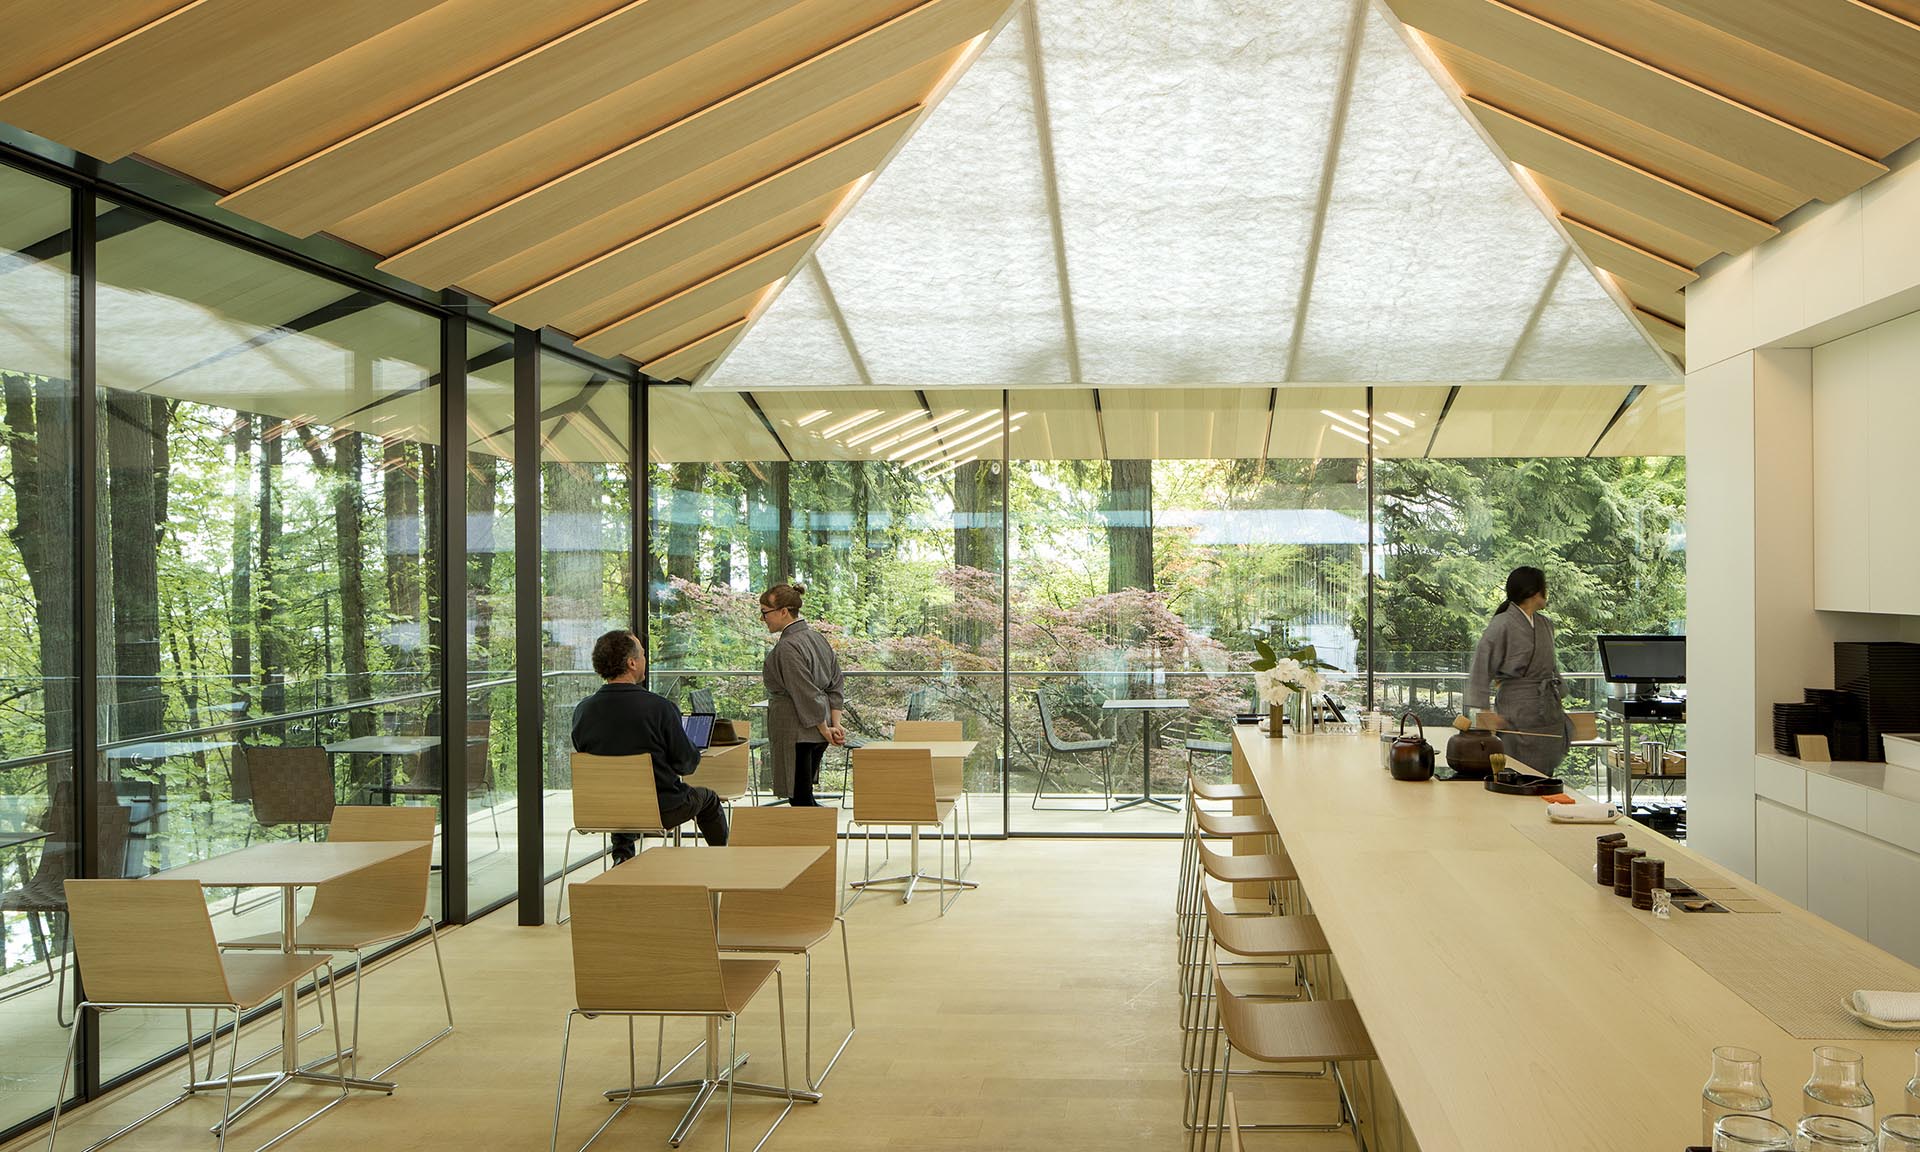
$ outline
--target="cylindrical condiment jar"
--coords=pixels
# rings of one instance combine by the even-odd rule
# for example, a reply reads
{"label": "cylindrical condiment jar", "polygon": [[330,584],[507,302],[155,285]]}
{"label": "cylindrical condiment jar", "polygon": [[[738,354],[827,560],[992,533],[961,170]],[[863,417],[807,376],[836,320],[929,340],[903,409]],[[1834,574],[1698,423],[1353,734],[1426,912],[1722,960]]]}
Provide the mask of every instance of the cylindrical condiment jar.
{"label": "cylindrical condiment jar", "polygon": [[1613,890],[1616,896],[1627,897],[1631,895],[1631,862],[1635,859],[1646,855],[1644,850],[1632,848],[1616,848],[1613,855]]}
{"label": "cylindrical condiment jar", "polygon": [[1653,890],[1664,886],[1664,859],[1643,856],[1632,860],[1630,870],[1631,901],[1633,908],[1651,910]]}
{"label": "cylindrical condiment jar", "polygon": [[1613,832],[1598,837],[1596,843],[1596,883],[1604,887],[1611,887],[1613,880],[1613,852],[1615,848],[1626,845],[1626,838],[1623,833]]}

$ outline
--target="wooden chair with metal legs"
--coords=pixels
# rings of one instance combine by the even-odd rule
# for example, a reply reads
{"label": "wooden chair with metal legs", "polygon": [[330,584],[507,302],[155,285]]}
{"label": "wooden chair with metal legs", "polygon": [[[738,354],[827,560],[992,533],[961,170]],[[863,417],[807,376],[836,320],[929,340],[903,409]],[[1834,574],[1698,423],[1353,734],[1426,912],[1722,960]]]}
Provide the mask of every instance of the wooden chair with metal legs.
{"label": "wooden chair with metal legs", "polygon": [[711,748],[702,755],[697,771],[686,780],[688,784],[709,788],[721,799],[731,819],[734,802],[747,797],[751,790],[749,748],[744,744]]}
{"label": "wooden chair with metal legs", "polygon": [[679,828],[668,829],[660,811],[650,754],[605,757],[576,751],[571,754],[572,822],[564,838],[560,891],[556,898],[556,925],[566,923],[565,904],[570,886],[565,879],[570,866],[570,843],[573,833],[611,835],[615,833],[637,835],[636,851],[644,849],[646,835],[654,835],[679,841]]}
{"label": "wooden chair with metal legs", "polygon": [[1201,781],[1190,769],[1187,780],[1187,791],[1182,834],[1182,853],[1176,888],[1176,902],[1187,888],[1193,869],[1197,867],[1194,848],[1200,838],[1194,816],[1201,801],[1220,802],[1252,801],[1260,802],[1261,811],[1265,810],[1262,796],[1254,786],[1234,783],[1210,784]]}
{"label": "wooden chair with metal legs", "polygon": [[[209,1052],[210,1070],[219,1038],[219,1011],[233,1013],[221,1120],[214,1128],[220,1150],[234,1119],[233,1095],[240,1015],[281,995],[286,985],[323,970],[328,990],[333,988],[328,958],[302,952],[223,956],[216,942],[202,885],[194,880],[68,880],[66,886],[76,960],[89,999],[79,1004],[55,1099],[47,1147],[55,1150],[67,1083],[84,1015],[126,1009],[207,1009],[215,1012]],[[267,1143],[277,1143],[346,1098],[347,1088],[336,1002],[334,1014],[335,1061],[341,1072],[339,1095]],[[191,1083],[185,1092],[89,1147],[92,1152],[194,1096],[197,1088]]]}
{"label": "wooden chair with metal legs", "polygon": [[[352,1042],[347,1051],[352,1076],[357,1078],[365,950],[406,938],[425,928],[429,935],[440,980],[446,1023],[438,1032],[370,1077],[384,1081],[390,1072],[454,1031],[450,992],[435,925],[428,906],[436,809],[428,806],[340,806],[329,828],[328,842],[417,842],[419,849],[352,874],[316,886],[310,910],[295,931],[295,947],[301,951],[354,954]],[[278,933],[222,942],[226,950],[277,950],[282,946]]]}
{"label": "wooden chair with metal legs", "polygon": [[[1182,1072],[1188,1075],[1188,1127],[1195,1123],[1195,1077],[1207,1071],[1199,1062],[1207,1004],[1213,996],[1206,980],[1210,972],[1248,972],[1281,967],[1292,969],[1293,978],[1284,991],[1266,987],[1241,994],[1258,999],[1302,1000],[1313,991],[1302,963],[1310,957],[1331,955],[1331,950],[1316,916],[1308,915],[1233,915],[1222,910],[1210,890],[1203,894],[1207,932],[1191,964],[1183,966],[1181,978],[1183,1047]],[[1232,959],[1219,959],[1222,952]]]}
{"label": "wooden chair with metal legs", "polygon": [[1216,1152],[1223,1147],[1227,1120],[1227,1086],[1232,1082],[1234,1053],[1265,1063],[1317,1063],[1330,1067],[1334,1075],[1339,1111],[1334,1123],[1322,1124],[1235,1122],[1238,1131],[1307,1132],[1335,1132],[1352,1125],[1356,1144],[1364,1147],[1353,1102],[1340,1064],[1375,1060],[1376,1053],[1353,1000],[1273,1001],[1235,994],[1215,971],[1210,978],[1214,993],[1209,1012],[1203,1093],[1199,1096],[1196,1115],[1201,1119],[1190,1130],[1188,1149],[1205,1149],[1207,1134],[1212,1133]]}
{"label": "wooden chair with metal legs", "polygon": [[[1206,875],[1222,883],[1265,883],[1271,886],[1268,903],[1278,906],[1283,894],[1279,886],[1297,879],[1290,860],[1278,846],[1276,828],[1269,816],[1258,814],[1239,816],[1216,814],[1202,810],[1196,812],[1195,866],[1191,870],[1176,907],[1176,919],[1181,941],[1193,941],[1204,931],[1200,901]],[[1214,850],[1208,840],[1217,842],[1248,836],[1269,837],[1267,853],[1234,855]]]}
{"label": "wooden chair with metal legs", "polygon": [[[830,807],[800,808],[749,808],[740,812],[731,830],[730,846],[817,846],[824,849],[819,860],[796,882],[779,893],[735,892],[722,901],[718,925],[719,948],[724,952],[764,953],[805,956],[805,1038],[803,1068],[808,1088],[817,1092],[857,1030],[846,921],[838,914],[835,864],[832,854],[837,836],[838,812]],[[849,1030],[816,1079],[812,1071],[811,1051],[812,950],[829,938],[836,924],[839,928],[847,986]]]}
{"label": "wooden chair with metal legs", "polygon": [[[772,977],[777,989],[785,1106],[754,1147],[759,1148],[792,1110],[794,1099],[788,1073],[783,981],[777,960],[722,959],[717,945],[712,901],[706,888],[678,886],[579,884],[573,896],[575,915],[572,942],[576,1006],[568,1011],[562,1044],[551,1148],[557,1151],[571,1029],[575,1017],[626,1016],[629,1045],[629,1085],[616,1108],[581,1146],[583,1152],[639,1097],[686,1087],[683,1083],[640,1082],[633,1022],[639,1016],[702,1018],[726,1023],[728,1047],[722,1069],[738,1067],[737,1017]],[[731,1150],[734,1085],[730,1071],[726,1079],[725,1149]]]}
{"label": "wooden chair with metal legs", "polygon": [[[964,810],[967,857],[966,869],[973,863],[973,839],[970,794],[965,787],[964,761],[947,758],[935,758],[936,792],[940,799],[956,801]],[[962,722],[913,719],[896,722],[892,739],[898,741],[961,741],[965,739]]]}
{"label": "wooden chair with metal legs", "polygon": [[[886,749],[864,748],[853,753],[854,803],[851,824],[865,830],[865,867],[862,880],[848,883],[854,894],[842,908],[850,907],[867,888],[904,884],[903,903],[909,901],[920,879],[935,880],[940,886],[939,912],[941,916],[963,890],[978,885],[945,872],[945,846],[951,838],[955,846],[955,872],[958,873],[958,819],[953,801],[938,799],[932,755],[927,749]],[[874,877],[871,870],[871,833],[875,827],[909,826],[912,838],[909,872],[894,876]],[[927,876],[919,867],[920,828],[935,827],[940,842],[939,875]],[[955,823],[953,837],[948,836],[945,824],[950,817]],[[846,838],[846,852],[849,877],[851,836]],[[951,900],[946,896],[949,884],[955,889]]]}

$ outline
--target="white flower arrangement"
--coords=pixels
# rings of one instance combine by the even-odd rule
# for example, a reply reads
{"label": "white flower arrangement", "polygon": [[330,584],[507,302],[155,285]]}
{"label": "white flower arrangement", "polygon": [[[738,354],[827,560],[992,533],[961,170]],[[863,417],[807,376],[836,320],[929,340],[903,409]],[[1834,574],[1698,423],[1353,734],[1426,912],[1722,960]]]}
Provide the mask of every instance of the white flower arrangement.
{"label": "white flower arrangement", "polygon": [[1252,666],[1257,691],[1268,708],[1284,705],[1294,693],[1319,693],[1325,688],[1321,670],[1331,668],[1318,660],[1317,654],[1311,644],[1285,650],[1287,655],[1280,655],[1264,641],[1256,640],[1259,657]]}

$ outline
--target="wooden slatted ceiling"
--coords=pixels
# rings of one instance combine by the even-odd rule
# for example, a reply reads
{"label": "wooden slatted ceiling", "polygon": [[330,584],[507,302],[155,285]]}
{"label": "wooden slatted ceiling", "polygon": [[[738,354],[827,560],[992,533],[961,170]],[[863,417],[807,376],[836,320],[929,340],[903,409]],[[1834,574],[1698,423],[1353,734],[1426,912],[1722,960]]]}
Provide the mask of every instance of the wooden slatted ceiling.
{"label": "wooden slatted ceiling", "polygon": [[1266,447],[1266,413],[1271,393],[1263,389],[1108,389],[1100,391],[1109,457],[1123,459],[1258,459]]}
{"label": "wooden slatted ceiling", "polygon": [[1274,459],[1345,459],[1365,455],[1364,443],[1331,431],[1335,422],[1323,413],[1329,411],[1351,415],[1353,408],[1365,412],[1367,390],[1363,387],[1282,387],[1277,391],[1266,455]]}
{"label": "wooden slatted ceiling", "polygon": [[1812,200],[1837,200],[1883,172],[1886,156],[1920,136],[1920,0],[1386,0],[1500,151],[1532,180],[1579,251],[1614,283],[1651,339],[1679,358],[1684,348],[1684,289],[1699,264],[1721,253],[1741,253],[1774,233],[1777,220]]}
{"label": "wooden slatted ceiling", "polygon": [[1567,387],[1528,385],[1488,385],[1460,390],[1440,427],[1430,455],[1443,458],[1519,456],[1585,456],[1630,390],[1626,385]]}
{"label": "wooden slatted ceiling", "polygon": [[0,119],[108,159],[133,151],[223,191],[223,206],[299,235],[323,229],[386,257],[381,267],[429,287],[455,286],[500,304],[504,319],[571,332],[597,351],[673,360],[663,367],[696,371],[724,351],[748,317],[843,212],[1009,12],[1012,0],[552,0],[535,6],[501,0],[346,0],[325,6],[268,0],[100,0],[83,23],[47,0],[18,0],[9,11],[13,72],[0,72]]}

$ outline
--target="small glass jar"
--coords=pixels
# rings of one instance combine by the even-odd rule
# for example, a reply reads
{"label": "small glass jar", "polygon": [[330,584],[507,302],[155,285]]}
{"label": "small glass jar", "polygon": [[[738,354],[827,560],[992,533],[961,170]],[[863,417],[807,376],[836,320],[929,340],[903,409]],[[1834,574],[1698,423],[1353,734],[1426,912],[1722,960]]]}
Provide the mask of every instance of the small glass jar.
{"label": "small glass jar", "polygon": [[1872,1129],[1854,1120],[1843,1117],[1823,1114],[1806,1116],[1797,1125],[1793,1147],[1796,1152],[1875,1152],[1875,1137]]}
{"label": "small glass jar", "polygon": [[1841,1047],[1822,1045],[1813,1050],[1814,1060],[1812,1072],[1803,1089],[1803,1115],[1808,1117],[1823,1116],[1847,1118],[1869,1129],[1874,1122],[1874,1098],[1864,1076],[1864,1056],[1859,1052]]}
{"label": "small glass jar", "polygon": [[1920,1115],[1910,1114],[1898,1114],[1882,1118],[1879,1137],[1878,1152],[1920,1152]]}
{"label": "small glass jar", "polygon": [[1657,919],[1666,920],[1671,918],[1672,903],[1671,894],[1665,887],[1656,890],[1652,893],[1651,906],[1652,915]]}
{"label": "small glass jar", "polygon": [[1761,1074],[1761,1055],[1756,1051],[1732,1045],[1713,1048],[1710,1077],[1702,1091],[1703,1143],[1712,1143],[1717,1122],[1724,1117],[1735,1115],[1770,1117],[1773,1101]]}
{"label": "small glass jar", "polygon": [[1711,1134],[1711,1152],[1792,1152],[1794,1132],[1774,1121],[1761,1115],[1736,1113],[1724,1116],[1714,1124]]}

